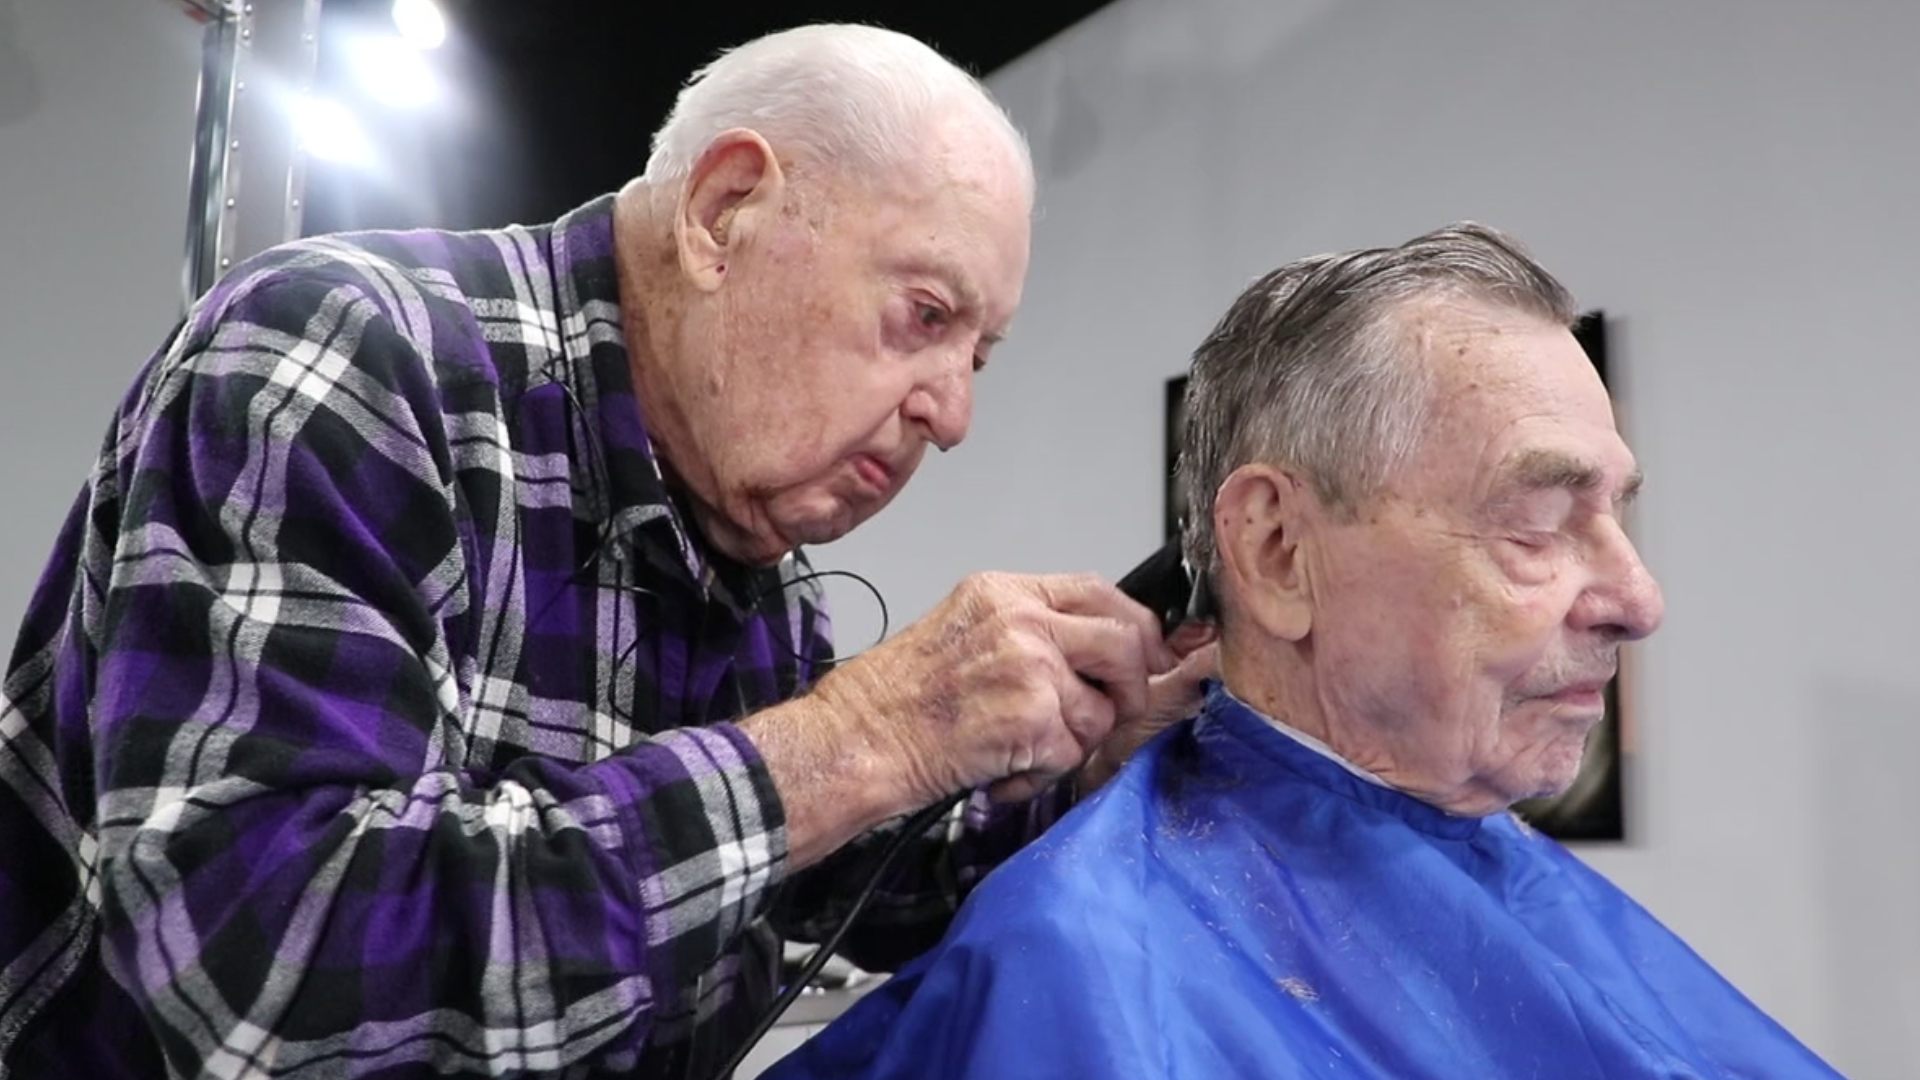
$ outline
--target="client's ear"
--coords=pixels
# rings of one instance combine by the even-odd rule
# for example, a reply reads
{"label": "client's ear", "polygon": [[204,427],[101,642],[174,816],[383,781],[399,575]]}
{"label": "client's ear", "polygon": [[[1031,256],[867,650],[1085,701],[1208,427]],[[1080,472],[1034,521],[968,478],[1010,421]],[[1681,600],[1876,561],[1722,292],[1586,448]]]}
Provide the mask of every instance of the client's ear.
{"label": "client's ear", "polygon": [[1214,524],[1225,594],[1230,597],[1235,617],[1252,624],[1271,637],[1292,642],[1302,641],[1311,630],[1313,610],[1307,564],[1299,548],[1305,532],[1306,512],[1317,498],[1309,485],[1276,466],[1254,464],[1236,469],[1219,488],[1214,505]]}

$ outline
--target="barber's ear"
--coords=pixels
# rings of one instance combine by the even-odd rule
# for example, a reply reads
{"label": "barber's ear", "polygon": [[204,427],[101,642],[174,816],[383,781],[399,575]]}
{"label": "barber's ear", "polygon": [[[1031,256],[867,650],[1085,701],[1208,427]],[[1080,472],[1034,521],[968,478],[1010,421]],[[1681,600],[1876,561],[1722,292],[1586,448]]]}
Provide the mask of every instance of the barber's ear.
{"label": "barber's ear", "polygon": [[764,138],[749,129],[730,129],[716,137],[697,160],[684,185],[674,225],[679,262],[684,273],[703,291],[712,291],[724,281],[731,257],[750,243],[755,229],[769,213],[776,213],[785,194],[785,177],[777,158]]}
{"label": "barber's ear", "polygon": [[1309,485],[1279,468],[1267,465],[1248,465],[1234,471],[1219,488],[1214,507],[1215,533],[1224,576],[1237,618],[1251,623],[1271,637],[1296,642],[1303,640],[1311,630],[1313,610],[1309,569],[1302,547],[1310,502],[1316,498]]}

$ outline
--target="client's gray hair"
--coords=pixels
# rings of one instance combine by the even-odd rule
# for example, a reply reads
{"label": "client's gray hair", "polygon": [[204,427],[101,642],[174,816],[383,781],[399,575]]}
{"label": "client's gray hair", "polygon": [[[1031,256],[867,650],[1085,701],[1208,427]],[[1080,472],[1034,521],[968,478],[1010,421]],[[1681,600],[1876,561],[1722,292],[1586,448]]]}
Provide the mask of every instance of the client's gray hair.
{"label": "client's gray hair", "polygon": [[1371,499],[1418,446],[1431,395],[1431,374],[1414,354],[1418,346],[1400,314],[1415,301],[1456,296],[1526,313],[1569,327],[1579,314],[1571,294],[1512,238],[1484,225],[1459,223],[1423,235],[1397,247],[1319,255],[1292,262],[1260,278],[1243,292],[1194,354],[1185,400],[1185,439],[1178,458],[1178,478],[1190,501],[1182,541],[1189,563],[1218,577],[1213,502],[1220,486],[1235,469],[1255,461],[1296,469],[1328,507],[1350,514]]}

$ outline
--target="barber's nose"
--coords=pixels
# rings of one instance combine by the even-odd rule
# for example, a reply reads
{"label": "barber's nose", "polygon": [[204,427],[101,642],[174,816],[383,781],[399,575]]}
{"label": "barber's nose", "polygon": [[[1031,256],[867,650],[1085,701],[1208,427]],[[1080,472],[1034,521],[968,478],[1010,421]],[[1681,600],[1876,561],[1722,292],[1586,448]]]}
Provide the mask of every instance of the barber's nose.
{"label": "barber's nose", "polygon": [[964,372],[942,374],[915,387],[906,400],[904,410],[907,417],[924,425],[932,442],[942,450],[951,449],[963,442],[970,428],[972,397],[972,374],[970,365]]}
{"label": "barber's nose", "polygon": [[1610,631],[1611,636],[1628,641],[1644,638],[1656,631],[1664,620],[1665,609],[1663,592],[1631,541],[1616,524],[1608,541],[1596,554],[1595,580],[1576,605],[1574,619],[1585,628]]}

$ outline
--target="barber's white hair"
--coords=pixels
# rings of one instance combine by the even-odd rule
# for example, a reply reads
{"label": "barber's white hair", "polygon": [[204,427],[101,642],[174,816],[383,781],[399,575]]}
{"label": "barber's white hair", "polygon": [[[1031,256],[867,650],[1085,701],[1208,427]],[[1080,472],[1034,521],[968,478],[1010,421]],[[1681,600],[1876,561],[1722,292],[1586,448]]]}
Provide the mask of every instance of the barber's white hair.
{"label": "barber's white hair", "polygon": [[729,50],[693,75],[678,97],[667,120],[654,136],[645,179],[655,184],[683,180],[715,137],[735,127],[755,130],[782,152],[876,176],[924,145],[927,123],[955,109],[969,110],[1006,137],[1031,193],[1034,173],[1026,140],[981,83],[929,46],[905,34],[870,26],[820,23],[769,34]]}

